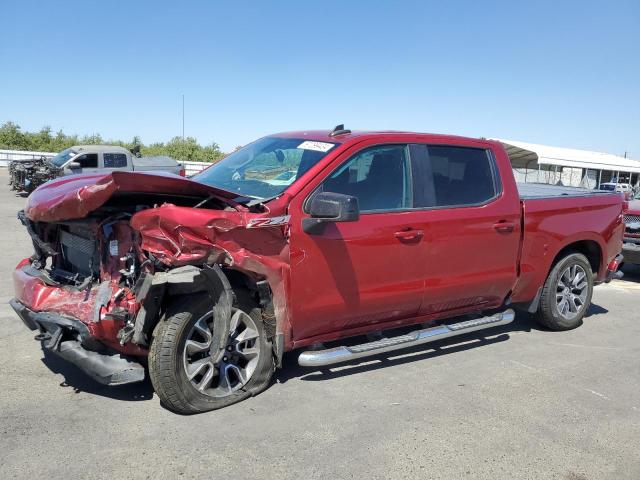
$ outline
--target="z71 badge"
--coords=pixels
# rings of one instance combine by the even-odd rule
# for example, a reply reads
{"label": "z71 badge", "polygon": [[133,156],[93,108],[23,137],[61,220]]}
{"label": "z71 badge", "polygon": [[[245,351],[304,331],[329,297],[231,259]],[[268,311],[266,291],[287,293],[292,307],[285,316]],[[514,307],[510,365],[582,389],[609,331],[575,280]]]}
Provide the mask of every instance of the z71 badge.
{"label": "z71 badge", "polygon": [[253,219],[247,223],[247,228],[256,228],[269,227],[287,225],[290,219],[290,215],[283,216],[273,217]]}

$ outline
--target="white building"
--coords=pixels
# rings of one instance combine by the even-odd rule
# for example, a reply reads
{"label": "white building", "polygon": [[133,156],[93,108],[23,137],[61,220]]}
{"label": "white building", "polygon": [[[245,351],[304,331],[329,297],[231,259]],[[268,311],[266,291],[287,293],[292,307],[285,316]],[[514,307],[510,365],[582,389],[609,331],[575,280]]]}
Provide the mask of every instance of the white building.
{"label": "white building", "polygon": [[600,184],[612,181],[620,183],[628,183],[637,187],[640,183],[640,161],[605,153],[549,146],[503,139],[493,139],[501,142],[505,147],[510,158],[517,182],[527,182],[556,184],[560,182],[564,185],[591,188],[599,188]]}

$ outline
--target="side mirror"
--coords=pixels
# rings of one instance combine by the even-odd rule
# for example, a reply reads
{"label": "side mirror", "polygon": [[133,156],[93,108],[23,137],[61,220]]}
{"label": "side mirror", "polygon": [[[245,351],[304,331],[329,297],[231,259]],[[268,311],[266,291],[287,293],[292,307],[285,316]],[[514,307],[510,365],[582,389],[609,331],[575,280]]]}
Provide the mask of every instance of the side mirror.
{"label": "side mirror", "polygon": [[68,168],[72,170],[75,169],[80,169],[81,167],[80,163],[75,161],[71,161],[67,166]]}
{"label": "side mirror", "polygon": [[321,192],[316,194],[310,199],[309,210],[311,217],[303,219],[302,224],[303,231],[310,234],[319,233],[322,229],[324,224],[331,222],[350,222],[359,220],[359,211],[358,200],[356,197],[332,192]]}

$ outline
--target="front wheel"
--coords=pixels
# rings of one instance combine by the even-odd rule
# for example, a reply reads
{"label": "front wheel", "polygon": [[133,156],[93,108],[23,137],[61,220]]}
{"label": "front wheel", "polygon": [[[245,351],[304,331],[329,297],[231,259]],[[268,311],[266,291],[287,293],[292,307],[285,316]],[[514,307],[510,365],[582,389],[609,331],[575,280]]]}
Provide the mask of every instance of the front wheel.
{"label": "front wheel", "polygon": [[539,323],[553,330],[567,330],[575,328],[581,325],[584,317],[590,305],[593,291],[593,274],[590,263],[584,255],[579,253],[572,253],[559,260],[552,269],[544,285],[536,318]]}
{"label": "front wheel", "polygon": [[267,388],[274,370],[271,343],[266,337],[260,309],[247,298],[235,304],[231,311],[230,328],[224,353],[220,355],[213,341],[217,329],[212,312],[211,298],[207,295],[189,295],[172,304],[164,319],[156,327],[149,354],[149,371],[152,384],[162,403],[171,410],[187,414],[217,409],[238,402]]}

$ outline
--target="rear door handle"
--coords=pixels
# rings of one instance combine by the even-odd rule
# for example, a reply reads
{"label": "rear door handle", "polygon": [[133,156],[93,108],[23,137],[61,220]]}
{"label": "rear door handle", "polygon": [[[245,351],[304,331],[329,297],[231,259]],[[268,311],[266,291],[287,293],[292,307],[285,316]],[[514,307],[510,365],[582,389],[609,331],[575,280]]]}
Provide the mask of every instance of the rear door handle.
{"label": "rear door handle", "polygon": [[514,231],[515,229],[515,224],[511,222],[503,221],[502,221],[495,223],[493,226],[495,230],[501,233],[510,233]]}
{"label": "rear door handle", "polygon": [[401,241],[409,242],[410,241],[417,241],[421,240],[424,235],[424,230],[419,230],[410,229],[406,230],[395,232],[395,237]]}

